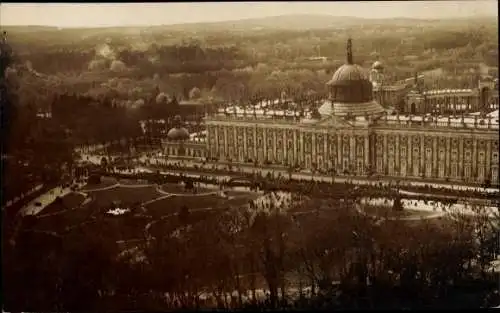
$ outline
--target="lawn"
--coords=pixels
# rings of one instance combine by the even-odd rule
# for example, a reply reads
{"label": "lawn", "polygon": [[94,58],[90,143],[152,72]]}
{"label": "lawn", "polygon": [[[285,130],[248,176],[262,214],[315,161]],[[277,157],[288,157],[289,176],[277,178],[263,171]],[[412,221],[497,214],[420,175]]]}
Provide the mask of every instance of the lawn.
{"label": "lawn", "polygon": [[103,238],[111,239],[115,241],[123,240],[140,239],[145,238],[144,231],[145,227],[150,221],[150,219],[142,216],[126,215],[121,216],[108,216],[98,219],[93,223],[86,225],[87,231],[92,231],[99,234]]}
{"label": "lawn", "polygon": [[67,194],[60,198],[60,200],[56,200],[50,204],[45,207],[39,214],[41,216],[61,212],[73,208],[77,207],[85,201],[85,196],[78,193],[72,192]]}
{"label": "lawn", "polygon": [[116,184],[117,182],[118,181],[114,178],[110,177],[102,177],[101,180],[102,181],[98,184],[86,184],[86,185],[82,187],[81,191],[85,192],[87,190],[99,189],[108,187]]}
{"label": "lawn", "polygon": [[[159,193],[154,186],[136,187],[128,187],[124,186],[103,190],[85,192],[91,200],[84,205],[80,206],[86,198],[80,193],[71,193],[61,198],[61,200],[49,205],[36,220],[33,229],[47,231],[54,231],[58,233],[64,233],[68,228],[72,229],[84,226],[109,238],[122,238],[117,240],[133,239],[144,235],[144,228],[150,221],[169,215],[173,215],[168,220],[174,220],[178,223],[178,218],[174,216],[185,206],[190,210],[188,223],[194,223],[203,219],[212,214],[218,214],[220,210],[232,206],[241,206],[256,198],[259,194],[243,191],[227,191],[224,196],[220,195],[218,190],[203,188],[199,191],[200,195],[194,194],[189,191],[182,191],[184,186],[173,184],[162,185],[162,189],[166,192],[179,193],[183,195],[173,195],[145,205],[147,212],[144,212],[145,217],[126,214],[122,216],[103,216],[102,212],[112,207],[113,202],[120,202],[122,208],[130,207],[137,209],[140,204],[165,196],[165,194]],[[94,189],[110,186],[116,183],[115,179],[104,178],[101,184],[86,187]],[[143,182],[130,180],[126,182],[120,182],[128,185],[139,185]],[[167,226],[167,219],[155,224],[155,229],[159,225]],[[202,194],[209,190],[215,192],[212,194]]]}
{"label": "lawn", "polygon": [[154,185],[145,180],[141,180],[127,179],[120,179],[119,182],[122,185]]}
{"label": "lawn", "polygon": [[36,230],[49,231],[54,231],[58,233],[61,233],[65,231],[67,227],[72,227],[92,220],[92,216],[96,214],[97,208],[90,203],[80,207],[76,207],[64,211],[59,214],[49,215],[42,215],[36,218],[36,222],[34,227]]}
{"label": "lawn", "polygon": [[179,212],[182,207],[185,206],[190,210],[194,210],[208,208],[215,208],[219,207],[227,202],[227,199],[224,198],[217,195],[187,196],[173,196],[157,201],[151,203],[146,205],[147,212],[154,217],[158,217],[175,213]]}
{"label": "lawn", "polygon": [[[174,231],[180,227],[181,223],[177,216],[173,215],[173,216],[159,220],[157,220],[150,225],[149,234],[155,237],[163,237],[169,235]],[[212,215],[216,214],[220,214],[221,210],[208,210],[204,211],[196,211],[190,212],[186,223],[195,224],[201,221],[205,220]]]}
{"label": "lawn", "polygon": [[217,191],[217,189],[204,187],[197,187],[195,186],[193,190],[191,190],[185,189],[184,185],[180,184],[165,184],[161,186],[161,190],[168,193],[177,194],[194,194],[195,192],[199,194],[200,193],[204,193]]}
{"label": "lawn", "polygon": [[408,209],[399,210],[395,210],[390,206],[382,206],[364,205],[362,209],[365,213],[372,216],[376,216],[388,218],[398,218],[421,217],[427,217],[435,214],[435,212],[423,211]]}
{"label": "lawn", "polygon": [[91,192],[88,193],[94,200],[95,204],[100,207],[108,207],[112,205],[114,201],[119,201],[123,206],[136,205],[159,197],[163,194],[158,193],[155,187],[149,186],[145,187],[131,188],[123,187],[119,187],[107,190]]}

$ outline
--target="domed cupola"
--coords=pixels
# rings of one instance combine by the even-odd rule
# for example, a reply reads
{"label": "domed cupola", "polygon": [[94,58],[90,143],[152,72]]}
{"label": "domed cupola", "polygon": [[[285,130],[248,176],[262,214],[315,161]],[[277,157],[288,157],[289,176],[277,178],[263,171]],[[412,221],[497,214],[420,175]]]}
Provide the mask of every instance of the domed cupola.
{"label": "domed cupola", "polygon": [[378,71],[382,71],[384,70],[384,66],[382,62],[377,60],[377,61],[374,62],[372,66],[372,69]]}
{"label": "domed cupola", "polygon": [[366,71],[361,67],[353,62],[352,45],[352,40],[349,38],[347,42],[347,57],[346,64],[342,65],[333,75],[331,80],[327,84],[329,90],[330,98],[320,107],[319,111],[320,115],[361,116],[380,113],[385,110],[373,99],[373,85],[369,79]]}
{"label": "domed cupola", "polygon": [[360,66],[353,63],[352,47],[352,43],[351,39],[348,39],[347,46],[347,62],[338,69],[333,75],[331,80],[327,84],[330,88],[331,99],[337,101],[345,103],[355,103],[371,101],[373,98],[372,86],[367,77],[364,70]]}
{"label": "domed cupola", "polygon": [[188,140],[190,137],[189,132],[186,128],[182,127],[182,122],[180,116],[176,115],[174,119],[174,127],[169,130],[167,134],[167,139],[173,141],[181,141]]}

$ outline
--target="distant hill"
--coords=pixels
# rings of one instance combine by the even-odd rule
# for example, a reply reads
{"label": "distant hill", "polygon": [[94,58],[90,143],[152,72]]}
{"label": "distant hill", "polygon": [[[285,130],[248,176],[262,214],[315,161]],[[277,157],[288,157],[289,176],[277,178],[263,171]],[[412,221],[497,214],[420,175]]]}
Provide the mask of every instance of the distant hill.
{"label": "distant hill", "polygon": [[[114,33],[132,33],[143,30],[154,31],[183,31],[192,32],[215,31],[241,31],[264,30],[289,30],[332,29],[345,28],[354,26],[389,25],[400,27],[416,25],[414,26],[466,23],[499,23],[496,17],[454,18],[437,20],[427,19],[398,18],[386,19],[368,19],[356,17],[351,17],[303,14],[304,15],[287,15],[268,17],[216,22],[188,23],[168,25],[148,26],[132,26],[97,28],[80,28],[78,30],[95,34],[99,32]],[[8,31],[21,32],[44,32],[58,31],[58,27],[40,26],[6,26],[1,28]],[[77,30],[69,28],[64,30],[68,32]]]}

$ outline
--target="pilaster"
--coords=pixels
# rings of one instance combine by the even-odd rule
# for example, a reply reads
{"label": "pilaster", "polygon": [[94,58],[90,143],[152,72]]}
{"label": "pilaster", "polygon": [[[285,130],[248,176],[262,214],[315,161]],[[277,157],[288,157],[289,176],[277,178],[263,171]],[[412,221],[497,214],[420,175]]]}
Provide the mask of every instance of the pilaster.
{"label": "pilaster", "polygon": [[342,138],[343,134],[342,133],[338,133],[337,136],[337,164],[340,165],[341,168],[343,168],[343,161],[342,163],[343,155],[342,142]]}
{"label": "pilaster", "polygon": [[[215,154],[218,155],[220,154],[220,145],[219,147],[220,141],[218,127],[216,126],[214,127],[215,133]],[[216,156],[211,156],[214,157]]]}
{"label": "pilaster", "polygon": [[472,138],[472,158],[471,175],[474,179],[475,180],[477,179],[478,171],[478,165],[479,167],[478,160],[478,155],[477,142],[477,138]]}
{"label": "pilaster", "polygon": [[365,135],[364,140],[364,152],[363,150],[365,168],[367,168],[371,166],[370,161],[369,155],[370,155],[369,137],[369,133]]}
{"label": "pilaster", "polygon": [[438,138],[437,136],[433,136],[432,139],[432,169],[433,177],[437,177],[439,176],[438,173],[439,172],[438,165],[438,153],[439,155],[438,147],[437,142],[438,144]]}
{"label": "pilaster", "polygon": [[399,134],[395,134],[395,157],[394,164],[396,168],[394,171],[398,177],[400,174],[400,136]]}
{"label": "pilaster", "polygon": [[317,163],[317,161],[316,156],[317,158],[316,151],[316,134],[317,133],[313,132],[311,134],[311,163]]}
{"label": "pilaster", "polygon": [[387,134],[384,134],[383,137],[383,155],[382,162],[383,170],[382,168],[383,174],[386,174],[388,169],[388,141]]}
{"label": "pilaster", "polygon": [[227,159],[228,154],[229,150],[228,149],[228,138],[227,134],[228,130],[226,125],[225,124],[223,129],[224,135],[224,153],[223,158],[226,159]]}
{"label": "pilaster", "polygon": [[298,155],[296,155],[301,153],[299,151],[298,153],[297,140],[297,130],[293,129],[293,145],[294,153],[293,157],[294,157],[292,164],[293,163],[294,166],[297,161],[298,163]]}
{"label": "pilaster", "polygon": [[420,136],[420,153],[419,174],[421,175],[426,172],[425,171],[424,164],[426,156],[425,155],[426,151],[425,146],[425,136],[421,135]]}
{"label": "pilaster", "polygon": [[245,162],[248,157],[248,153],[247,134],[247,127],[244,127],[243,130],[243,138],[244,152]]}
{"label": "pilaster", "polygon": [[487,140],[486,143],[486,153],[485,158],[486,170],[490,172],[490,173],[486,172],[486,176],[490,175],[491,174],[492,162],[491,163],[492,145],[491,140]]}
{"label": "pilaster", "polygon": [[349,150],[350,156],[349,154],[350,166],[354,169],[356,169],[356,162],[357,158],[356,151],[356,137],[355,135],[351,133],[349,137]]}
{"label": "pilaster", "polygon": [[240,148],[238,145],[237,128],[238,127],[233,127],[233,144],[233,155],[230,157],[234,160],[238,160],[239,162],[239,152]]}
{"label": "pilaster", "polygon": [[287,164],[288,162],[289,164],[288,157],[288,153],[287,149],[288,145],[287,136],[287,130],[283,129],[282,132],[282,145],[281,147],[282,151],[281,153],[283,157],[282,163],[285,164],[285,159]]}
{"label": "pilaster", "polygon": [[254,146],[253,145],[254,153],[254,160],[258,160],[257,145],[258,145],[257,132],[257,125],[254,125],[253,130],[253,138],[254,138],[253,142]]}
{"label": "pilaster", "polygon": [[459,174],[460,180],[463,180],[464,174],[464,141],[462,137],[459,138],[458,164]]}
{"label": "pilaster", "polygon": [[407,164],[406,168],[407,176],[413,176],[413,136],[409,135],[407,135],[407,141],[408,145],[407,152]]}

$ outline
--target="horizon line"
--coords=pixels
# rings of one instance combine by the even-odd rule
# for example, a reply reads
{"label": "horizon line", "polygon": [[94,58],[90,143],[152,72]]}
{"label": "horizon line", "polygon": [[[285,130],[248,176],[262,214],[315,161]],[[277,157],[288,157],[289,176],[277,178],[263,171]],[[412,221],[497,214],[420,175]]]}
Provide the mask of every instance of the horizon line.
{"label": "horizon line", "polygon": [[445,20],[445,21],[474,19],[483,18],[497,18],[498,16],[494,14],[490,15],[485,14],[473,16],[460,16],[441,18],[434,18],[412,17],[405,16],[385,17],[369,17],[371,18],[343,15],[345,16],[326,14],[309,14],[305,13],[303,14],[291,14],[273,15],[251,18],[231,19],[216,21],[196,21],[180,23],[174,23],[170,24],[166,23],[142,24],[144,23],[124,25],[98,25],[88,26],[82,25],[62,26],[55,24],[6,24],[0,25],[0,27],[43,27],[63,29],[88,29],[111,28],[125,28],[150,27],[173,26],[205,24],[216,24],[232,22],[238,22],[256,20],[260,20],[268,18],[303,16],[316,16],[338,18],[348,18],[362,20],[399,20],[397,19],[408,20],[439,21]]}

